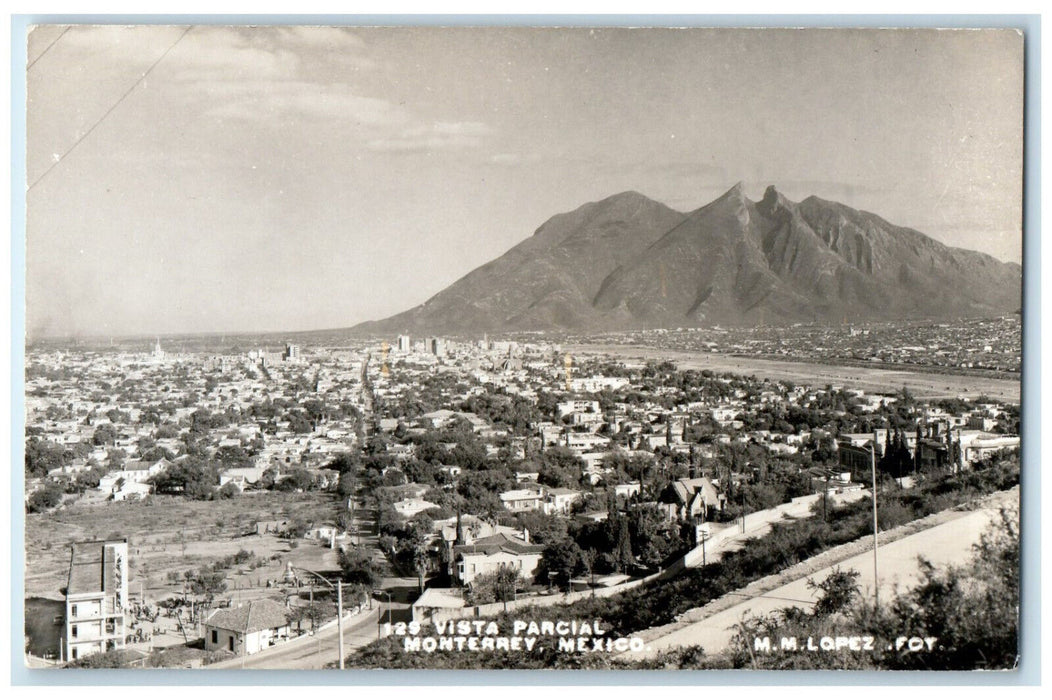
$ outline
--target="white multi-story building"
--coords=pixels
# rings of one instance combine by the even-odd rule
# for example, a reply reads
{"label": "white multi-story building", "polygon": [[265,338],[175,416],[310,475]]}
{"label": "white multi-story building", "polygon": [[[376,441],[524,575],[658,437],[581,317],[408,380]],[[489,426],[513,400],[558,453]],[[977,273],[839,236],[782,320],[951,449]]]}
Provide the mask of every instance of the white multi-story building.
{"label": "white multi-story building", "polygon": [[94,654],[125,647],[126,630],[125,611],[128,605],[127,581],[128,563],[128,547],[126,539],[117,540],[81,542],[72,544],[69,575],[66,593],[65,632],[65,657],[72,661]]}

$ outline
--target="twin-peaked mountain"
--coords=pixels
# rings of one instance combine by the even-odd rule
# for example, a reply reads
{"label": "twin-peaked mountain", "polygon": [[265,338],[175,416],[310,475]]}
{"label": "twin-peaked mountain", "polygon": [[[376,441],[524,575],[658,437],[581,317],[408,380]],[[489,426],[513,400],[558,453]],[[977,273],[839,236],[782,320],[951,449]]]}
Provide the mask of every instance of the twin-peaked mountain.
{"label": "twin-peaked mountain", "polygon": [[527,330],[610,330],[662,327],[773,324],[800,321],[890,320],[914,318],[940,319],[1013,313],[1021,304],[1021,267],[977,252],[948,247],[912,229],[895,226],[872,214],[812,196],[796,204],[769,187],[760,202],[747,199],[740,183],[713,202],[685,215],[635,192],[622,193],[551,218],[530,237],[501,256],[471,272],[421,305],[383,321],[363,323],[354,330],[377,332],[456,333]]}

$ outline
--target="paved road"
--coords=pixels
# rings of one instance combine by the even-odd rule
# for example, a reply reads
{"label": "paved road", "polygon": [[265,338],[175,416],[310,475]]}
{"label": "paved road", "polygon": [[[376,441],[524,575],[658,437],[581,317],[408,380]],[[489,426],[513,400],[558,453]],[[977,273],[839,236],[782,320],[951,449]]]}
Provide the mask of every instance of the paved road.
{"label": "paved road", "polygon": [[[743,533],[739,520],[714,532],[706,541],[704,548],[700,546],[693,549],[684,556],[682,566],[676,565],[670,566],[664,577],[676,575],[684,568],[696,568],[719,561],[725,553],[739,549],[746,539],[764,537],[770,530],[773,524],[785,520],[811,517],[811,507],[821,499],[820,493],[809,496],[802,497],[776,507],[748,514],[745,519],[745,528]],[[829,494],[829,504],[833,505],[868,497],[868,491],[858,490],[840,494]]]}
{"label": "paved road", "polygon": [[[334,622],[329,626],[321,628],[315,635],[301,637],[246,657],[221,662],[203,667],[207,669],[319,669],[338,661],[338,627]],[[378,631],[377,616],[381,607],[375,605],[373,610],[345,618],[344,633],[345,654],[349,655],[352,651],[377,639]]]}
{"label": "paved road", "polygon": [[[880,547],[878,565],[881,600],[890,600],[896,585],[901,591],[918,581],[918,555],[922,555],[937,566],[966,561],[971,555],[971,547],[996,514],[996,510],[981,510]],[[723,611],[649,642],[645,651],[625,654],[628,658],[646,658],[675,647],[699,645],[709,654],[718,653],[727,647],[734,634],[732,628],[746,615],[753,616],[796,605],[807,610],[814,601],[814,592],[807,587],[808,579],[822,581],[828,576],[833,567],[829,567]],[[859,586],[863,592],[871,596],[874,588],[872,549],[835,565],[842,570],[854,569],[860,573]]]}

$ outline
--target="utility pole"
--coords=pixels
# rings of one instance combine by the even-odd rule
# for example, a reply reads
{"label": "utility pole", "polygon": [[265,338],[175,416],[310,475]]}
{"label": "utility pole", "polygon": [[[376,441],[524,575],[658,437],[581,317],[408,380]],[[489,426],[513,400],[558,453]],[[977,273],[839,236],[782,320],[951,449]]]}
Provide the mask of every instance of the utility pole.
{"label": "utility pole", "polygon": [[876,470],[875,447],[876,434],[874,432],[874,440],[871,444],[871,463],[872,485],[873,517],[873,557],[874,579],[874,599],[875,607],[879,609],[879,590],[878,567],[878,521],[877,498],[877,485]]}
{"label": "utility pole", "polygon": [[343,670],[345,662],[343,626],[343,604],[342,581],[337,581],[338,615],[338,635],[339,669]]}

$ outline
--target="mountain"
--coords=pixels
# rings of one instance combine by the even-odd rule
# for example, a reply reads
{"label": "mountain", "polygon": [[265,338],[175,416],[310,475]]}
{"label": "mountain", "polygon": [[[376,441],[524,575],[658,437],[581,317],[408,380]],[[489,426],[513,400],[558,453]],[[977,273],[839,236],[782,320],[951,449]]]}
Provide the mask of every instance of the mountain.
{"label": "mountain", "polygon": [[498,258],[478,268],[421,305],[383,321],[363,324],[353,330],[430,332],[439,333],[505,330],[541,330],[555,328],[602,328],[592,303],[604,280],[617,269],[626,264],[684,219],[684,215],[635,192],[625,192],[551,218],[531,236]]}
{"label": "mountain", "polygon": [[523,330],[597,330],[814,321],[936,319],[998,315],[1016,311],[1021,303],[1021,267],[980,253],[946,246],[912,229],[896,226],[873,214],[814,197],[793,203],[771,186],[759,202],[748,200],[740,183],[713,202],[685,215],[631,191],[553,217],[530,237],[500,257],[476,269],[420,306],[382,321],[361,324],[353,330],[367,332],[462,333]]}

